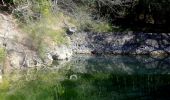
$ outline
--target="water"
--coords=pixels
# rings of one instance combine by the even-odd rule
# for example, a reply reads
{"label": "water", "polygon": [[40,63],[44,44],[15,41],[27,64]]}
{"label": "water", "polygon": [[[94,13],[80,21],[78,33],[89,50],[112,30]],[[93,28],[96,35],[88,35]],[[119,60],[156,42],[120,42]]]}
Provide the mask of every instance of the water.
{"label": "water", "polygon": [[68,61],[54,62],[53,66],[46,68],[36,68],[17,70],[13,70],[9,73],[5,73],[2,75],[2,79],[0,79],[0,100],[170,100],[169,92],[170,94],[170,58],[160,59],[154,59],[150,57],[144,56],[94,56],[80,55],[76,55],[72,59]]}

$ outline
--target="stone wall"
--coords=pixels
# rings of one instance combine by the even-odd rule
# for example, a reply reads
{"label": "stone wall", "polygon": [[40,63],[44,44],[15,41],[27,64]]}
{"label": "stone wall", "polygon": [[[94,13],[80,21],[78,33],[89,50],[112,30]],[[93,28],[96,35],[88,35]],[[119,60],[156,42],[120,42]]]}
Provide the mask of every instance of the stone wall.
{"label": "stone wall", "polygon": [[71,36],[70,35],[72,42],[72,46],[73,52],[77,53],[104,54],[156,54],[157,52],[159,53],[166,54],[170,54],[170,33],[131,33],[133,32],[125,33],[89,33],[83,32],[81,33],[76,33]]}

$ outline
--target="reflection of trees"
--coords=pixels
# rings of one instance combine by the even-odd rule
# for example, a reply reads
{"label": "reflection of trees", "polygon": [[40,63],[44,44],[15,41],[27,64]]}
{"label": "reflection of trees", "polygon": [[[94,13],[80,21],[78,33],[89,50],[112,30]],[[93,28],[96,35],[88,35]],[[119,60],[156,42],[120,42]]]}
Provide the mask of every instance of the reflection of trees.
{"label": "reflection of trees", "polygon": [[[167,94],[168,94],[168,92],[166,93],[164,92],[169,90],[169,86],[170,84],[168,82],[170,78],[168,75],[143,75],[120,75],[101,73],[94,73],[90,74],[80,74],[80,78],[76,81],[74,81],[66,80],[61,83],[64,88],[65,86],[65,90],[66,92],[64,94],[63,99],[69,98],[69,97],[75,100],[81,100],[79,99],[88,100],[92,100],[90,99],[97,100],[101,100],[105,99],[107,100],[113,98],[111,99],[126,100],[133,100],[140,99],[138,100],[145,98],[145,100],[155,99],[157,98],[153,95],[155,94],[159,94],[156,96],[158,97],[162,100],[163,98],[163,100],[168,98]],[[167,86],[167,88],[162,88],[160,87],[165,87],[163,86]],[[158,92],[157,90],[161,90],[163,92]]]}

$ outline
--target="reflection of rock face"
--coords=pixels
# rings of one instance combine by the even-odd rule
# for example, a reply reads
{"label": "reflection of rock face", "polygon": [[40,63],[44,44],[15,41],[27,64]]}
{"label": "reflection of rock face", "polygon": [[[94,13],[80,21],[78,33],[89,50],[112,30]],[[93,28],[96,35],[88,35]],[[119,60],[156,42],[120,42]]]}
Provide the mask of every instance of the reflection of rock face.
{"label": "reflection of rock face", "polygon": [[108,72],[118,74],[124,73],[127,74],[138,74],[153,73],[151,74],[157,73],[159,74],[170,73],[170,68],[169,66],[170,58],[160,60],[154,59],[150,57],[144,56],[135,56],[137,57],[131,56],[111,56],[101,57],[89,56],[77,55],[70,60],[70,61],[65,63],[64,67],[63,67],[60,69],[68,67],[74,72],[77,73],[85,73],[102,72]]}

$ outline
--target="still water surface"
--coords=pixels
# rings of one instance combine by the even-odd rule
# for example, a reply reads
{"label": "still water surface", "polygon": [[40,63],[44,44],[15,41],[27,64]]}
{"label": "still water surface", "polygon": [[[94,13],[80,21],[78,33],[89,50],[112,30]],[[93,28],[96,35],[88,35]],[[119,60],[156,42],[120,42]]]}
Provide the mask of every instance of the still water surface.
{"label": "still water surface", "polygon": [[3,79],[0,79],[0,100],[169,100],[170,98],[170,58],[160,59],[154,59],[150,57],[144,56],[95,56],[79,55],[75,55],[71,60],[67,61],[58,62],[54,62],[54,65],[52,67],[44,68],[35,68],[19,70],[13,70],[10,74],[5,73],[1,75]]}

